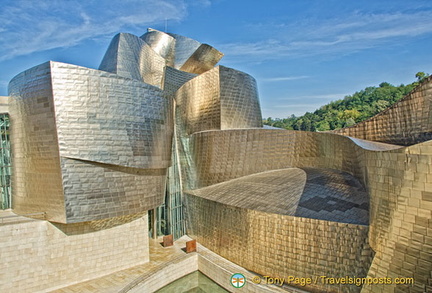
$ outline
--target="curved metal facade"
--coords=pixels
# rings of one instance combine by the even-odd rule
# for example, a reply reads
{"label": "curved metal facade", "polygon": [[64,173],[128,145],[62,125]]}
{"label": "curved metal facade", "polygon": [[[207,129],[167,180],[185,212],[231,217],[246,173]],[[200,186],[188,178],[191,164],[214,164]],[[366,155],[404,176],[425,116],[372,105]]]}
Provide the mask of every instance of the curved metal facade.
{"label": "curved metal facade", "polygon": [[[45,212],[49,221],[71,223],[106,219],[145,212],[163,203],[165,197],[176,196],[176,203],[186,193],[188,233],[204,245],[249,270],[274,277],[327,275],[336,278],[349,274],[358,277],[414,277],[415,285],[333,286],[314,284],[305,289],[350,292],[384,292],[392,291],[415,292],[432,291],[431,283],[432,259],[431,255],[432,183],[431,98],[432,78],[427,80],[401,102],[371,120],[337,132],[358,137],[353,138],[335,134],[263,129],[256,82],[250,75],[227,67],[215,66],[223,54],[210,46],[176,34],[168,34],[151,29],[141,37],[125,34],[115,36],[98,70],[54,62],[39,65],[16,76],[10,83],[13,162],[13,209],[19,213]],[[359,138],[412,146],[404,147],[363,140]],[[166,173],[172,186],[166,189]]]}
{"label": "curved metal facade", "polygon": [[120,33],[113,38],[105,55],[98,69],[109,72],[128,78],[139,80],[144,82],[161,88],[164,68],[166,64],[166,60],[151,48],[146,42],[134,35],[124,33]]}
{"label": "curved metal facade", "polygon": [[68,64],[53,62],[48,62],[20,74],[11,81],[10,87],[12,122],[12,129],[15,177],[13,181],[14,197],[14,209],[19,213],[46,212],[48,219],[64,223],[88,221],[136,213],[151,209],[162,204],[166,170],[170,166],[171,142],[173,127],[171,100],[165,98],[161,90],[153,86],[117,75]]}
{"label": "curved metal facade", "polygon": [[176,93],[175,97],[177,106],[187,134],[208,130],[262,127],[262,121],[261,110],[259,104],[257,88],[255,79],[248,74],[229,68],[223,66],[219,66],[192,79],[184,84]]}
{"label": "curved metal facade", "polygon": [[335,133],[369,140],[408,146],[432,139],[432,77],[429,77],[420,84],[409,94],[401,100],[377,115],[365,121],[359,123],[350,127],[345,128],[333,131]]}

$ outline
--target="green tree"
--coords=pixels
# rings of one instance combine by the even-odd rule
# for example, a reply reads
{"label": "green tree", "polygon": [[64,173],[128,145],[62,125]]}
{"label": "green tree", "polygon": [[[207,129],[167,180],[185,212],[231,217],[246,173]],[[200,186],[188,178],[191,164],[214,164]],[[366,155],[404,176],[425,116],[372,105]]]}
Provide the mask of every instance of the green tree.
{"label": "green tree", "polygon": [[429,74],[428,74],[424,72],[417,72],[415,76],[417,78],[418,82],[420,82],[424,80],[425,78],[429,77]]}
{"label": "green tree", "polygon": [[297,117],[293,115],[283,119],[275,118],[276,119],[268,118],[263,120],[263,124],[288,129],[312,131],[326,131],[354,125],[354,124],[368,119],[389,107],[401,99],[409,93],[422,81],[430,75],[421,71],[416,74],[417,81],[407,85],[403,85],[395,86],[387,82],[380,83],[378,87],[368,87],[353,94],[344,97],[344,99],[333,101],[323,106],[311,113],[307,112],[302,116]]}

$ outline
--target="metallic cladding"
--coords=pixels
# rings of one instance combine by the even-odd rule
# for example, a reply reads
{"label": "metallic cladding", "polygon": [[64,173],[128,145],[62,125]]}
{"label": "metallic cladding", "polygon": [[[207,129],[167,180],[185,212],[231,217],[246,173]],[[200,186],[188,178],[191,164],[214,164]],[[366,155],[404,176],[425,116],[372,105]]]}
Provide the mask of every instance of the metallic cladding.
{"label": "metallic cladding", "polygon": [[219,61],[223,56],[223,54],[214,48],[206,44],[201,44],[197,49],[187,60],[181,67],[180,70],[192,73],[199,74],[203,73],[213,68]]}
{"label": "metallic cladding", "polygon": [[400,145],[411,145],[430,140],[432,139],[432,76],[423,81],[409,94],[401,100],[377,115],[365,121],[359,123],[353,126],[333,131],[335,133],[354,137],[364,139]]}
{"label": "metallic cladding", "polygon": [[258,97],[256,82],[250,75],[227,67],[218,66],[192,79],[184,84],[176,93],[176,102],[185,125],[185,129],[188,134],[208,130],[262,127],[262,120]]}
{"label": "metallic cladding", "polygon": [[255,79],[248,74],[234,69],[222,66],[219,66],[220,92],[221,114],[221,129],[247,128],[262,127],[262,119],[261,110],[259,102],[257,85]]}
{"label": "metallic cladding", "polygon": [[55,113],[60,155],[66,157],[128,167],[157,169],[166,168],[170,165],[171,141],[173,126],[171,101],[165,98],[162,90],[144,83],[100,71],[63,63],[51,63],[51,75],[55,108]]}
{"label": "metallic cladding", "polygon": [[107,51],[98,69],[117,74],[123,77],[139,80],[144,82],[161,88],[162,86],[163,71],[166,64],[166,60],[157,53],[144,41],[135,35],[124,33],[120,33],[115,36],[111,42]]}
{"label": "metallic cladding", "polygon": [[173,68],[180,69],[184,64],[199,47],[201,43],[193,39],[179,35],[170,33],[167,34],[175,38],[175,57],[174,64]]}
{"label": "metallic cladding", "polygon": [[[372,259],[373,253],[367,242],[368,226],[339,223],[335,222],[263,212],[252,209],[245,209],[209,200],[186,193],[186,200],[189,214],[194,215],[190,220],[188,234],[204,246],[232,262],[260,275],[275,278],[287,278],[286,276],[298,276],[304,278],[319,276],[331,276],[335,278],[348,276],[365,277]],[[300,287],[301,292],[346,292],[359,292],[361,288],[354,285],[323,284],[319,281]]]}
{"label": "metallic cladding", "polygon": [[177,90],[185,83],[193,78],[197,76],[197,74],[190,73],[178,70],[172,67],[168,66],[166,68],[165,66],[164,84],[163,88],[164,92],[168,95],[174,95]]}
{"label": "metallic cladding", "polygon": [[54,101],[52,96],[51,71],[50,61],[27,70],[21,73],[12,79],[9,85],[11,128],[12,168],[12,207],[16,213],[21,214],[40,212],[46,212],[52,221],[66,222],[65,203],[63,192],[61,168],[54,109]]}
{"label": "metallic cladding", "polygon": [[[100,71],[62,63],[48,62],[19,74],[10,83],[11,134],[13,157],[13,209],[19,213],[46,212],[48,221],[71,223],[108,219],[140,213],[158,206],[163,202],[167,169],[170,163],[175,112],[176,143],[181,171],[181,186],[187,189],[188,232],[204,245],[230,260],[260,274],[280,277],[326,275],[339,278],[348,275],[363,277],[413,277],[416,283],[411,286],[396,285],[352,287],[311,286],[306,289],[358,292],[386,292],[390,291],[419,292],[432,291],[431,282],[432,260],[431,256],[432,180],[431,101],[432,77],[426,80],[401,102],[368,121],[337,132],[359,138],[412,146],[400,147],[356,139],[335,134],[262,129],[261,114],[255,79],[245,73],[221,66],[213,68],[223,54],[190,38],[151,30],[140,38],[129,34],[119,34],[113,40],[101,64]],[[257,204],[266,198],[266,188],[258,184],[240,185],[258,173],[293,167],[300,168],[320,182],[340,190],[354,186],[357,179],[366,189],[370,199],[361,189],[362,214],[356,215],[366,224],[366,204],[369,208],[369,226],[348,224],[351,214],[341,224],[334,214],[312,219],[310,214],[280,214],[217,201],[219,194],[238,201],[235,192],[240,189],[244,197],[249,196],[243,189],[250,188]],[[283,178],[264,174],[265,183],[285,186]],[[307,199],[321,196],[325,189],[314,188]],[[298,178],[285,174],[288,181]]]}
{"label": "metallic cladding", "polygon": [[10,93],[12,100],[11,116],[14,117],[13,137],[14,155],[14,209],[23,213],[46,212],[48,220],[66,223],[88,221],[119,216],[146,211],[163,203],[166,169],[170,165],[171,145],[173,126],[171,100],[165,98],[162,91],[157,88],[138,81],[105,72],[63,63],[49,62],[29,70],[11,80]]}
{"label": "metallic cladding", "polygon": [[168,34],[149,28],[147,33],[146,33],[140,37],[143,40],[158,54],[166,60],[166,66],[174,66],[175,50],[175,39]]}
{"label": "metallic cladding", "polygon": [[[363,233],[375,254],[370,267],[363,276],[374,277],[414,277],[415,285],[382,285],[366,286],[350,289],[354,292],[385,292],[398,289],[402,292],[426,292],[432,288],[428,285],[431,279],[428,272],[432,269],[432,261],[429,254],[431,239],[427,234],[432,216],[432,193],[431,176],[432,140],[408,147],[403,147],[363,141],[329,133],[319,133],[295,131],[247,129],[243,130],[208,131],[193,134],[190,143],[194,163],[192,171],[196,176],[195,189],[216,184],[260,172],[292,167],[303,168],[307,167],[326,168],[341,170],[355,175],[365,186],[369,192],[370,208],[369,233]],[[228,212],[239,217],[232,206],[226,211],[219,210],[217,202],[190,196],[189,205],[192,206],[189,234],[196,236],[201,243],[248,269],[269,275],[284,271],[295,255],[306,253],[292,266],[297,268],[295,275],[314,267],[315,262],[327,262],[326,267],[340,270],[331,272],[334,277],[345,276],[350,269],[341,265],[340,260],[357,257],[362,254],[362,250],[352,250],[340,259],[331,257],[335,255],[324,253],[324,258],[307,253],[311,249],[298,247],[274,260],[270,257],[276,252],[266,248],[268,241],[281,240],[280,251],[296,245],[299,239],[313,240],[307,236],[294,239],[276,229],[265,238],[257,236],[256,240],[259,245],[254,247],[255,242],[242,243],[242,248],[232,246],[238,235],[236,231],[231,231],[228,224],[222,227],[214,222],[214,218],[223,215],[225,220]],[[236,219],[239,227],[252,225],[254,233],[268,233],[268,223],[275,221],[275,228],[281,221],[273,214],[258,216],[266,219],[261,229],[254,224],[254,220],[246,215]],[[237,260],[236,255],[242,255],[243,248],[249,251],[261,251],[257,255],[264,257],[261,271],[254,267],[260,263],[255,256],[249,256],[256,261],[247,265],[248,259]],[[294,218],[292,223],[293,229],[305,229],[300,218]],[[211,215],[205,212],[194,214],[199,209],[207,210],[206,204],[213,211]],[[308,231],[323,230],[323,226],[319,224],[315,227],[308,226]],[[217,242],[211,235],[223,235],[224,241]],[[330,231],[339,231],[341,225],[337,225]],[[335,291],[349,289],[335,287]],[[320,290],[331,290],[324,285]],[[341,233],[352,234],[349,229]],[[320,243],[326,243],[326,239],[319,239]],[[320,274],[320,268],[313,273]],[[332,221],[324,225],[334,225]],[[336,184],[331,181],[327,184]]]}

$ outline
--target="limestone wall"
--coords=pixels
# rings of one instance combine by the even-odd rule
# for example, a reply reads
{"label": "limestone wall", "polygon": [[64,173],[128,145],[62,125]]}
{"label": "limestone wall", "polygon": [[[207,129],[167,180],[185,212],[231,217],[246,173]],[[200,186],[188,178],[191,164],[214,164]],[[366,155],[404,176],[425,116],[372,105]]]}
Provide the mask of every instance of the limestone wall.
{"label": "limestone wall", "polygon": [[0,224],[0,292],[45,292],[57,288],[91,279],[123,269],[147,262],[149,258],[148,222],[147,213],[136,218],[113,218],[108,221],[98,221],[64,225],[60,224],[56,226],[47,221],[35,220],[19,222],[21,218],[17,218],[17,222],[10,222],[6,224]]}

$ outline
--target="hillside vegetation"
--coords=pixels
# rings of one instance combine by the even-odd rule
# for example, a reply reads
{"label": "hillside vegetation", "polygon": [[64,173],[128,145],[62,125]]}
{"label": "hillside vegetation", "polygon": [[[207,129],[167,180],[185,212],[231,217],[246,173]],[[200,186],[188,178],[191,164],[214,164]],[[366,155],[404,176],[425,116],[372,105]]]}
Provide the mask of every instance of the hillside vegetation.
{"label": "hillside vegetation", "polygon": [[333,101],[323,106],[312,113],[308,112],[301,116],[297,117],[293,115],[287,118],[282,119],[278,118],[273,119],[270,117],[263,120],[263,124],[275,127],[294,130],[313,131],[325,131],[337,129],[350,126],[367,119],[377,114],[397,102],[410,92],[429,75],[423,72],[418,72],[416,75],[417,81],[407,85],[394,86],[386,82],[382,82],[378,87],[368,87],[351,95],[345,97],[344,99]]}

